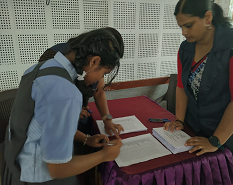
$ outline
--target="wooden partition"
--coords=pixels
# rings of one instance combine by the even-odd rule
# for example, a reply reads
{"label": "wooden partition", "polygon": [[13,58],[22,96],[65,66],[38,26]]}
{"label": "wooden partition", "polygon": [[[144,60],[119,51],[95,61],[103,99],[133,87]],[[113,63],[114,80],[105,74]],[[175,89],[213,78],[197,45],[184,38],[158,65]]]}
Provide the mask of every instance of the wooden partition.
{"label": "wooden partition", "polygon": [[123,89],[132,88],[148,86],[159,85],[164,84],[168,84],[169,82],[169,77],[163,77],[161,78],[156,78],[141,80],[132,81],[122,82],[112,83],[111,85],[106,87],[105,90],[108,91],[119,90]]}

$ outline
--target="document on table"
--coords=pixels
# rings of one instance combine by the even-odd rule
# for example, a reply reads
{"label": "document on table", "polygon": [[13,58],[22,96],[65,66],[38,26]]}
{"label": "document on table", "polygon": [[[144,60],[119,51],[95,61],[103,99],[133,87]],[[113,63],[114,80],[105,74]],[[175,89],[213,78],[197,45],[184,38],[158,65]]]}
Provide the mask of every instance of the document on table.
{"label": "document on table", "polygon": [[[117,124],[121,124],[124,129],[124,132],[119,133],[122,134],[133,132],[135,132],[144,131],[148,129],[136,118],[137,117],[133,115],[133,116],[122,117],[120,118],[116,118],[112,120],[113,122],[113,123]],[[105,134],[105,135],[109,136],[106,132],[104,128],[104,124],[102,120],[98,120],[97,121],[96,120],[98,127],[101,134]]]}
{"label": "document on table", "polygon": [[158,127],[160,128],[153,128],[153,130],[152,131],[154,136],[163,144],[174,154],[190,150],[190,149],[194,147],[191,146],[186,146],[184,145],[187,140],[191,138],[190,136],[181,130],[175,130],[172,132],[164,130],[163,127]]}
{"label": "document on table", "polygon": [[138,163],[150,160],[156,158],[171,154],[172,153],[168,150],[158,141],[150,134],[143,134],[145,135],[141,135],[124,139],[122,141],[123,145],[120,149],[120,153],[118,157],[115,160],[119,167],[127,166]]}

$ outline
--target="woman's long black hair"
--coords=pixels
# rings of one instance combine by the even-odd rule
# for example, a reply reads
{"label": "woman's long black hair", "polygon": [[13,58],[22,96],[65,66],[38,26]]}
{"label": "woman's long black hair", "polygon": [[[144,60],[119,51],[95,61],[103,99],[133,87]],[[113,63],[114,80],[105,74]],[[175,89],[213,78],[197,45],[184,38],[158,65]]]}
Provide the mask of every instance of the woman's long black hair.
{"label": "woman's long black hair", "polygon": [[214,26],[217,26],[219,24],[223,26],[224,27],[231,27],[231,22],[230,24],[229,18],[223,16],[223,9],[216,3],[210,0],[179,0],[175,8],[174,14],[175,16],[179,13],[187,14],[188,15],[192,16],[196,16],[200,18],[204,18],[205,14],[207,11],[211,11],[213,15],[213,19],[212,22]]}

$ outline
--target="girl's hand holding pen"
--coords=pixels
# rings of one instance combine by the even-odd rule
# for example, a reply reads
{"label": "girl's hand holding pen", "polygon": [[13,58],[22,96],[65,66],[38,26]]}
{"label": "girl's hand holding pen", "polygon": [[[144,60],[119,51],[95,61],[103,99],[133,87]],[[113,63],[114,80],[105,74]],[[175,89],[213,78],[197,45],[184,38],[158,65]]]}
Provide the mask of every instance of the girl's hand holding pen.
{"label": "girl's hand holding pen", "polygon": [[103,155],[104,159],[104,161],[112,161],[116,159],[120,152],[120,149],[122,145],[121,139],[118,139],[110,141],[116,144],[111,146],[107,145],[104,145],[103,149],[101,151]]}
{"label": "girl's hand holding pen", "polygon": [[90,116],[91,111],[90,111],[88,106],[84,107],[82,107],[82,110],[80,114],[80,119],[82,119],[86,117]]}
{"label": "girl's hand holding pen", "polygon": [[113,141],[107,141],[102,139],[102,140],[99,141],[99,143],[103,143],[105,145],[112,146],[117,144]]}
{"label": "girl's hand holding pen", "polygon": [[87,140],[86,144],[93,147],[101,147],[105,145],[105,143],[100,143],[101,140],[103,140],[107,142],[109,142],[109,139],[106,135],[102,134],[97,134],[92,136],[91,136],[87,138]]}

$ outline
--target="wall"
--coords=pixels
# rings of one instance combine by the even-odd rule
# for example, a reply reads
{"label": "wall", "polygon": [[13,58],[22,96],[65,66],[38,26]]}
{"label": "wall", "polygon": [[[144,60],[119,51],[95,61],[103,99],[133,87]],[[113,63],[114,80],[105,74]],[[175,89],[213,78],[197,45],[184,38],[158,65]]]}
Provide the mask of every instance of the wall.
{"label": "wall", "polygon": [[[0,26],[0,50],[1,54],[0,63],[0,91],[17,88],[21,77],[25,69],[36,63],[40,55],[49,47],[61,42],[65,42],[71,37],[73,37],[85,31],[97,28],[109,26],[116,28],[122,34],[125,44],[125,54],[121,62],[119,74],[115,81],[116,82],[128,81],[168,76],[169,74],[177,72],[176,63],[176,55],[180,44],[184,39],[173,15],[175,5],[178,0],[51,0],[48,6],[45,0],[0,0],[0,7],[1,14],[0,19],[1,23]],[[229,8],[229,0],[219,0],[219,3],[224,5],[225,10],[227,2]]]}
{"label": "wall", "polygon": [[125,44],[125,53],[124,57],[121,61],[121,65],[118,77],[115,80],[115,82],[127,81],[167,76],[171,73],[176,73],[176,56],[179,45],[183,39],[182,35],[173,15],[173,11],[177,0],[120,0],[116,1],[112,0],[51,0],[48,6],[45,0],[0,0],[1,21],[0,28],[1,51],[0,66],[0,91],[17,87],[21,76],[26,69],[37,62],[38,58],[46,49],[54,44],[67,41],[68,39],[88,30],[107,26],[111,26],[115,28],[122,34]]}

